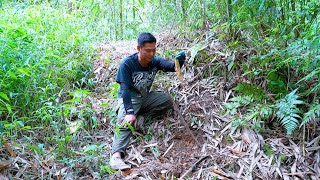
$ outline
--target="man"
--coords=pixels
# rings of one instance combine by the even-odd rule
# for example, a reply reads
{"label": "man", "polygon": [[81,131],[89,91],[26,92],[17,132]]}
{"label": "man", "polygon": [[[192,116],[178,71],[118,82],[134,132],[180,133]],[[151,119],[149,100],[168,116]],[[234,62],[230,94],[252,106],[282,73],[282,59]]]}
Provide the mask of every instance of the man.
{"label": "man", "polygon": [[[150,116],[162,114],[167,110],[172,108],[171,96],[166,93],[157,91],[150,91],[153,81],[158,70],[175,72],[175,64],[173,61],[169,61],[161,57],[155,56],[156,50],[156,39],[151,33],[141,33],[138,38],[138,43],[137,48],[138,52],[123,59],[119,68],[116,80],[120,85],[119,93],[118,94],[120,106],[118,110],[118,119],[117,126],[120,126],[120,133],[115,133],[112,148],[112,153],[110,163],[112,169],[127,169],[131,167],[123,162],[123,159],[126,149],[129,143],[132,132],[131,132],[130,127],[137,127],[137,124],[141,124],[142,119],[136,117],[139,115],[148,115]],[[179,61],[180,67],[182,66],[186,58],[185,54],[182,50],[176,57]]]}

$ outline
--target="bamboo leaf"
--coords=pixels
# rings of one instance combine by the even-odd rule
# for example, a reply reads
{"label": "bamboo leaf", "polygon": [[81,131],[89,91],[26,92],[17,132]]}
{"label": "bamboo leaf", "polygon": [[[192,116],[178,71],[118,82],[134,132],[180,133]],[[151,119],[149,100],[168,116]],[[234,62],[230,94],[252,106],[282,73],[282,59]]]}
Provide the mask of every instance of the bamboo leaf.
{"label": "bamboo leaf", "polygon": [[0,97],[2,98],[8,102],[10,102],[10,100],[6,94],[2,92],[0,92]]}
{"label": "bamboo leaf", "polygon": [[30,76],[30,70],[26,68],[17,68],[17,72],[18,71],[22,74],[27,75],[25,76]]}

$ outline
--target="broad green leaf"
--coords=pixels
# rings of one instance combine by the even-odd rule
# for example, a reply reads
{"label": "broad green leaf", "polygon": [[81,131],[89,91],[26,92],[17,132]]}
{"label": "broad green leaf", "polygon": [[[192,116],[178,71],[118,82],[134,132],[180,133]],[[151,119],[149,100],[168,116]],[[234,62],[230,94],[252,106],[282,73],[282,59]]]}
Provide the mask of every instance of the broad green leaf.
{"label": "broad green leaf", "polygon": [[96,146],[98,145],[88,145],[90,146],[85,146],[83,149],[83,150],[85,153],[89,151],[96,151],[98,147]]}
{"label": "broad green leaf", "polygon": [[8,74],[12,79],[17,79],[17,77],[13,72],[9,71]]}
{"label": "broad green leaf", "polygon": [[0,92],[0,97],[2,98],[8,102],[10,102],[10,100],[6,94],[2,92]]}
{"label": "broad green leaf", "polygon": [[30,70],[26,68],[17,68],[18,71],[22,74],[27,75],[25,76],[30,76]]}
{"label": "broad green leaf", "polygon": [[67,143],[71,140],[72,136],[71,135],[67,135],[64,139],[65,143]]}
{"label": "broad green leaf", "polygon": [[116,125],[115,134],[116,134],[116,138],[119,138],[120,136],[120,127],[117,123]]}
{"label": "broad green leaf", "polygon": [[12,113],[12,109],[10,105],[8,104],[6,104],[6,108],[9,113]]}
{"label": "broad green leaf", "polygon": [[198,53],[200,51],[205,49],[205,47],[206,49],[208,45],[207,44],[201,45],[203,44],[196,44],[196,45],[192,47],[191,52],[191,56],[189,60],[187,61],[192,64],[194,63],[194,59]]}
{"label": "broad green leaf", "polygon": [[128,122],[127,121],[126,125],[131,131],[133,133],[135,131],[133,126]]}
{"label": "broad green leaf", "polygon": [[108,105],[108,103],[106,102],[102,103],[101,102],[100,107],[107,107]]}

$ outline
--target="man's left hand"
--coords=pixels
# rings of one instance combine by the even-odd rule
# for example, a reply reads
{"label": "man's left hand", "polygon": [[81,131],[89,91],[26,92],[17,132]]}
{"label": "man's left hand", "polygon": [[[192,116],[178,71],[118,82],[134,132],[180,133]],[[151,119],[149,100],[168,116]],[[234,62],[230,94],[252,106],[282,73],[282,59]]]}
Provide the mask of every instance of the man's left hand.
{"label": "man's left hand", "polygon": [[179,62],[184,62],[186,59],[186,55],[184,51],[180,51],[176,56],[175,58],[179,60]]}

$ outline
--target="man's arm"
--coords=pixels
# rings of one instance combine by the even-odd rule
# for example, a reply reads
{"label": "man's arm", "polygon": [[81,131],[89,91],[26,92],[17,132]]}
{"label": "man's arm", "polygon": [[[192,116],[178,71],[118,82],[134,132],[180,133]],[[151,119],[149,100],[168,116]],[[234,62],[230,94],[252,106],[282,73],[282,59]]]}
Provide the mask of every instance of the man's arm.
{"label": "man's arm", "polygon": [[134,115],[134,111],[132,103],[131,96],[129,89],[129,86],[122,82],[121,84],[120,82],[120,87],[122,91],[122,95],[124,107],[126,112],[126,115],[121,125],[125,127],[126,127],[126,124],[129,123],[133,125],[135,125],[136,121],[136,116]]}
{"label": "man's arm", "polygon": [[122,91],[122,96],[125,110],[127,115],[130,114],[134,114],[133,106],[132,104],[131,95],[129,90],[129,86],[122,82],[120,83],[120,87]]}
{"label": "man's arm", "polygon": [[131,70],[127,63],[124,62],[120,65],[117,76],[117,81],[120,85],[121,96],[122,96],[124,106],[126,115],[121,125],[125,128],[127,123],[134,124],[136,120],[136,118],[134,114],[134,111],[131,98],[130,89],[132,82],[131,73],[132,75]]}
{"label": "man's arm", "polygon": [[[158,59],[157,59],[159,62],[159,66],[158,68],[164,71],[176,72],[175,71],[175,65],[174,61],[169,61],[165,59],[158,57]],[[175,58],[179,60],[180,68],[182,67],[186,59],[185,53],[182,51],[178,53]]]}

